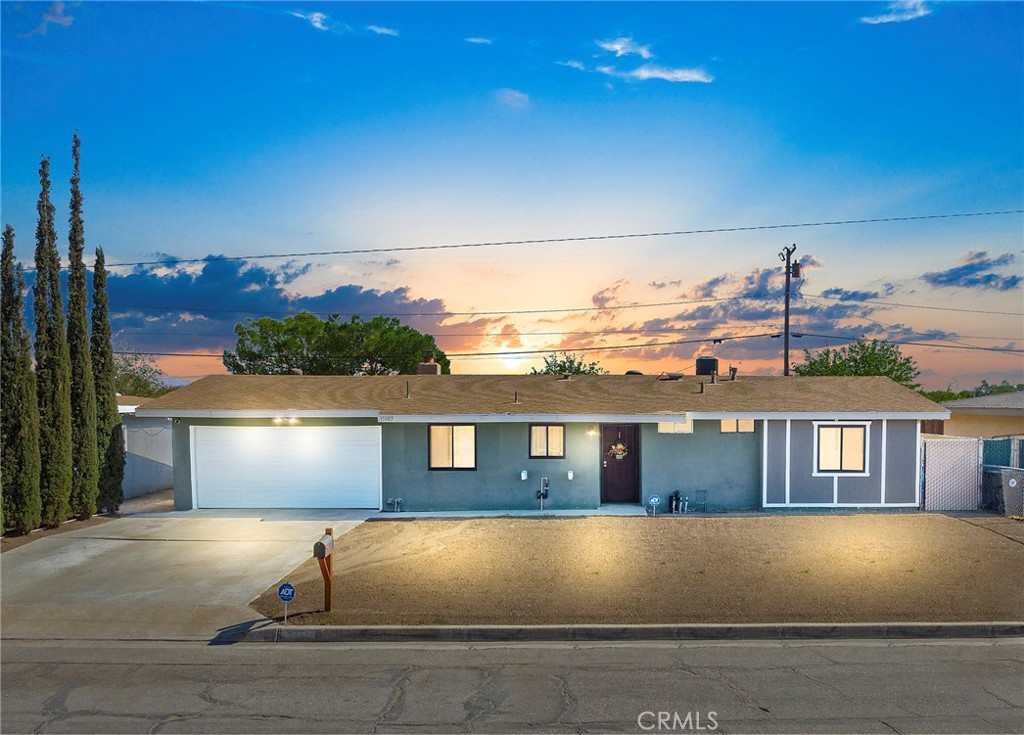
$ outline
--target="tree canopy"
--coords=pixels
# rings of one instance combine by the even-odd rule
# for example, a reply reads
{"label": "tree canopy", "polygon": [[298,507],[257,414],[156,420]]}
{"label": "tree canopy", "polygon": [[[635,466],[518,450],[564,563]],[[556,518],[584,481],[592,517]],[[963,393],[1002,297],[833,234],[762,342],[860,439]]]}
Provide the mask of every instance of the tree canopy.
{"label": "tree canopy", "polygon": [[148,354],[134,351],[122,342],[117,352],[113,355],[115,388],[117,394],[144,397],[157,397],[174,389],[161,381],[166,376],[156,365],[153,357]]}
{"label": "tree canopy", "polygon": [[567,374],[580,375],[602,375],[608,372],[602,369],[597,361],[586,363],[583,355],[556,351],[544,357],[544,368],[538,371],[534,366],[529,374],[534,375],[546,374],[551,375],[563,375]]}
{"label": "tree canopy", "polygon": [[793,372],[799,376],[885,376],[907,387],[914,388],[918,387],[914,381],[920,373],[915,361],[912,357],[903,355],[898,346],[878,340],[867,342],[860,340],[851,344],[838,348],[824,348],[813,353],[809,350],[804,350],[804,364],[793,364]]}
{"label": "tree canopy", "polygon": [[397,318],[378,316],[366,321],[355,315],[348,321],[341,321],[336,314],[323,319],[309,312],[301,312],[281,320],[270,318],[249,319],[235,326],[237,342],[235,351],[224,351],[223,363],[233,374],[286,374],[298,370],[307,375],[367,375],[414,374],[425,353],[433,353],[444,374],[450,372],[450,364],[443,352],[438,349],[433,337],[401,323]]}

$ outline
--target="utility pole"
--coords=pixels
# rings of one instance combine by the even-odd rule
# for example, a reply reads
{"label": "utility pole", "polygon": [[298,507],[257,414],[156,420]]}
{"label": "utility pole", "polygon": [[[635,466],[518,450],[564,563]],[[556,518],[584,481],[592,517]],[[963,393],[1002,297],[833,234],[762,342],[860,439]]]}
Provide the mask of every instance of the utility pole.
{"label": "utility pole", "polygon": [[785,263],[785,295],[784,318],[784,376],[790,376],[789,344],[790,336],[790,312],[791,278],[801,278],[800,262],[792,263],[791,258],[796,249],[796,244],[784,248],[779,254],[780,259]]}

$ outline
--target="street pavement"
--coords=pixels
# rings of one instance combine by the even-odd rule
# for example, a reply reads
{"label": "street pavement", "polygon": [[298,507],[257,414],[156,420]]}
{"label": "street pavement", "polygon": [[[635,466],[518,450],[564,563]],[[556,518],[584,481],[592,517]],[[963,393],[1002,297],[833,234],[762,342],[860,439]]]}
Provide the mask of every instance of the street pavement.
{"label": "street pavement", "polygon": [[955,641],[720,642],[600,644],[262,644],[204,645],[194,642],[143,642],[5,641],[2,651],[0,730],[4,733],[450,733],[698,732],[747,733],[1019,733],[1024,731],[1024,641],[1017,639]]}

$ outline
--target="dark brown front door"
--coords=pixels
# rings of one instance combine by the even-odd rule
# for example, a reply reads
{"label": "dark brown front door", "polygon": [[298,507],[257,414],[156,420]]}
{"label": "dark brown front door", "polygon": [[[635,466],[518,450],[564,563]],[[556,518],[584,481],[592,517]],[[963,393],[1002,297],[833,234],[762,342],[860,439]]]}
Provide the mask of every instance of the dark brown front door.
{"label": "dark brown front door", "polygon": [[639,427],[635,425],[601,425],[601,439],[602,443],[601,498],[602,503],[639,503]]}

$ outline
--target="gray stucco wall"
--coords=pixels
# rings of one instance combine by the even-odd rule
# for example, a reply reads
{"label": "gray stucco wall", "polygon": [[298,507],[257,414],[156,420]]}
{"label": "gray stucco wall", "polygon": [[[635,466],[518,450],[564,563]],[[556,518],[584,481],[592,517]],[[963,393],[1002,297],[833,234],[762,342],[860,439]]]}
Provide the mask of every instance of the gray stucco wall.
{"label": "gray stucco wall", "polygon": [[653,492],[663,497],[663,509],[669,494],[678,489],[681,496],[688,496],[692,508],[697,501],[699,491],[706,492],[707,509],[711,511],[756,509],[760,506],[761,490],[761,475],[762,421],[755,422],[755,433],[720,433],[720,421],[694,421],[693,434],[659,434],[655,424],[641,425],[641,478],[642,496],[645,500]]}
{"label": "gray stucco wall", "polygon": [[[476,470],[428,470],[427,424],[387,424],[383,426],[383,486],[385,495],[403,498],[403,508],[410,511],[504,509],[535,509],[540,507],[536,496],[542,477],[549,477],[549,497],[544,506],[550,508],[595,508],[600,505],[599,438],[586,433],[594,424],[566,424],[566,447],[564,459],[529,459],[529,424],[477,424],[476,438],[477,454]],[[521,481],[521,472],[524,468],[528,473],[528,481]],[[573,469],[574,479],[570,481],[566,475]]]}
{"label": "gray stucco wall", "polygon": [[[870,421],[868,477],[838,476],[838,503],[851,505],[905,504],[916,502],[917,472],[916,448],[917,422],[913,420],[887,420],[885,443],[885,497],[882,496],[882,420]],[[835,480],[832,476],[814,477],[814,425],[813,421],[795,420],[791,422],[790,461],[790,503],[831,505],[836,501]],[[767,500],[768,504],[785,502],[785,421],[769,421],[769,431]]]}

